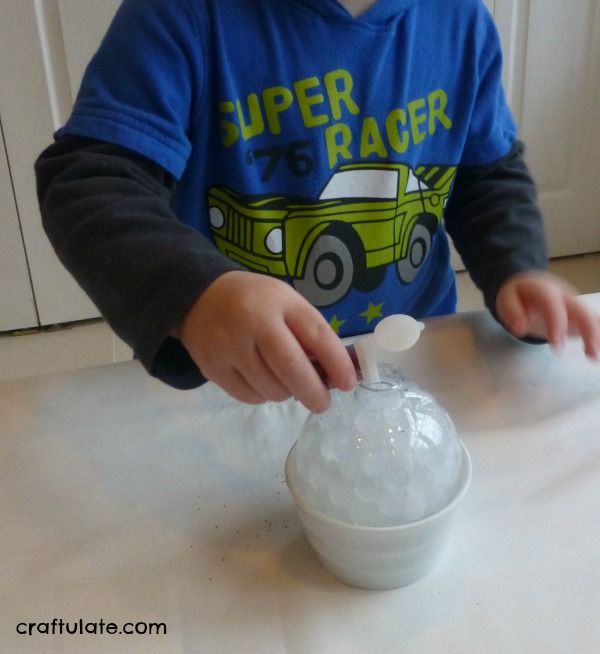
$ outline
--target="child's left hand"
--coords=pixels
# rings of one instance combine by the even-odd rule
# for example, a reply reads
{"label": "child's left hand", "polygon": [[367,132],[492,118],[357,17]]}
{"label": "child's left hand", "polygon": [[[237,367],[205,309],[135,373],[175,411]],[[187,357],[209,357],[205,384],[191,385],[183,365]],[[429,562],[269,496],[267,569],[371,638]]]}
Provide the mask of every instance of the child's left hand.
{"label": "child's left hand", "polygon": [[518,274],[510,278],[501,286],[496,298],[496,312],[499,319],[514,336],[520,338],[531,336],[546,339],[555,350],[561,351],[568,335],[579,336],[583,341],[586,355],[592,359],[600,359],[600,316],[594,313],[575,297],[577,291],[566,282],[550,273],[533,271]]}

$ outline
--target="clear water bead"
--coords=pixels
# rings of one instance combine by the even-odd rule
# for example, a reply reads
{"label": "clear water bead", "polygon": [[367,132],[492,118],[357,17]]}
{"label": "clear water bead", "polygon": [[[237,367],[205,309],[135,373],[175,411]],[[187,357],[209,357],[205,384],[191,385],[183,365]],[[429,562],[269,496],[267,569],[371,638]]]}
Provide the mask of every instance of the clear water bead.
{"label": "clear water bead", "polygon": [[367,386],[359,386],[349,394],[333,390],[331,406],[324,414],[310,415],[297,442],[298,491],[306,501],[317,510],[335,519],[364,526],[394,526],[419,520],[440,511],[457,493],[462,460],[460,445],[452,420],[433,397],[388,367],[383,381]]}

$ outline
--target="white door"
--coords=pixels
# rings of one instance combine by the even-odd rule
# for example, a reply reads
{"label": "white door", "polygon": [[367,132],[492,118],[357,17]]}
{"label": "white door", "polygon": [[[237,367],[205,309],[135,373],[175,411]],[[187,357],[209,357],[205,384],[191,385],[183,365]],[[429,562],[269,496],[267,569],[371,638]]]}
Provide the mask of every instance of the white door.
{"label": "white door", "polygon": [[98,311],[58,261],[42,229],[36,197],[33,164],[42,149],[51,142],[53,131],[63,124],[67,117],[85,65],[93,53],[118,5],[119,0],[12,0],[2,3],[0,27],[0,113],[3,121],[6,147],[40,321],[42,325],[82,320],[98,316]]}
{"label": "white door", "polygon": [[0,242],[2,249],[2,254],[0,258],[0,331],[5,331],[37,326],[38,322],[35,307],[32,288],[30,283],[24,247],[16,207],[2,135],[2,127],[0,122]]}
{"label": "white door", "polygon": [[508,99],[527,147],[526,158],[538,186],[540,204],[545,218],[551,256],[560,256],[600,250],[600,122],[597,117],[600,98],[600,0],[492,0],[492,7],[504,49],[504,81]]}

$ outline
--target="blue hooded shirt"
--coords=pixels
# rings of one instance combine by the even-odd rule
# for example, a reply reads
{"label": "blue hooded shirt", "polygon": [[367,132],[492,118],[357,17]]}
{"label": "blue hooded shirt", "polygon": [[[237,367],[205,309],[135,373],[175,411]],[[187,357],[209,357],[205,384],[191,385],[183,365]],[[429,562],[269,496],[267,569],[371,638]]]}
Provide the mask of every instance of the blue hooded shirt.
{"label": "blue hooded shirt", "polygon": [[221,252],[252,270],[286,279],[319,309],[341,337],[370,331],[383,316],[398,312],[423,317],[455,311],[456,293],[442,216],[458,166],[478,166],[498,160],[512,147],[516,129],[501,88],[501,50],[493,21],[480,0],[379,0],[357,19],[335,0],[125,0],[85,74],[71,117],[57,135],[73,134],[107,141],[132,150],[162,166],[179,181],[172,205],[179,219],[210,237]]}

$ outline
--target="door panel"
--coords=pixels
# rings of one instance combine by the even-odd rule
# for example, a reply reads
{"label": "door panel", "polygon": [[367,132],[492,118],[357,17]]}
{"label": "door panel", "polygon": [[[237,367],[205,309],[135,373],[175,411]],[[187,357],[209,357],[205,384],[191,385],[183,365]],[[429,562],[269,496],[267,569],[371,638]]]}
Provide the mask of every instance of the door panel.
{"label": "door panel", "polygon": [[38,322],[35,307],[32,288],[30,283],[25,252],[22,239],[3,141],[1,123],[0,124],[0,245],[1,249],[0,264],[0,331],[5,331],[37,326]]}
{"label": "door panel", "polygon": [[0,25],[0,77],[3,91],[0,95],[0,112],[3,122],[6,145],[34,291],[41,324],[45,325],[98,317],[98,311],[59,262],[44,233],[41,223],[35,190],[34,161],[45,146],[51,142],[53,131],[63,119],[71,104],[60,25],[55,19],[58,15],[54,0],[21,0],[3,4]]}
{"label": "door panel", "polygon": [[[600,123],[594,114],[600,97],[600,0],[577,0],[571,3],[560,0],[485,0],[485,4],[494,16],[502,43],[504,58],[503,80],[507,97],[519,128],[519,135],[526,144],[526,159],[538,187],[540,206],[543,212],[551,257],[600,251],[600,185],[596,179],[600,165]],[[453,252],[453,263],[456,269],[464,268],[457,255]]]}
{"label": "door panel", "polygon": [[505,54],[504,81],[508,99],[517,120],[521,135],[527,146],[526,157],[538,186],[540,205],[544,214],[551,256],[559,256],[600,250],[600,185],[596,179],[600,166],[600,124],[595,116],[600,90],[600,0],[578,0],[572,3],[561,0],[494,0],[494,11]]}
{"label": "door panel", "polygon": [[58,13],[62,30],[65,58],[72,98],[76,96],[85,68],[101,41],[120,3],[120,0],[85,0],[57,0]]}

